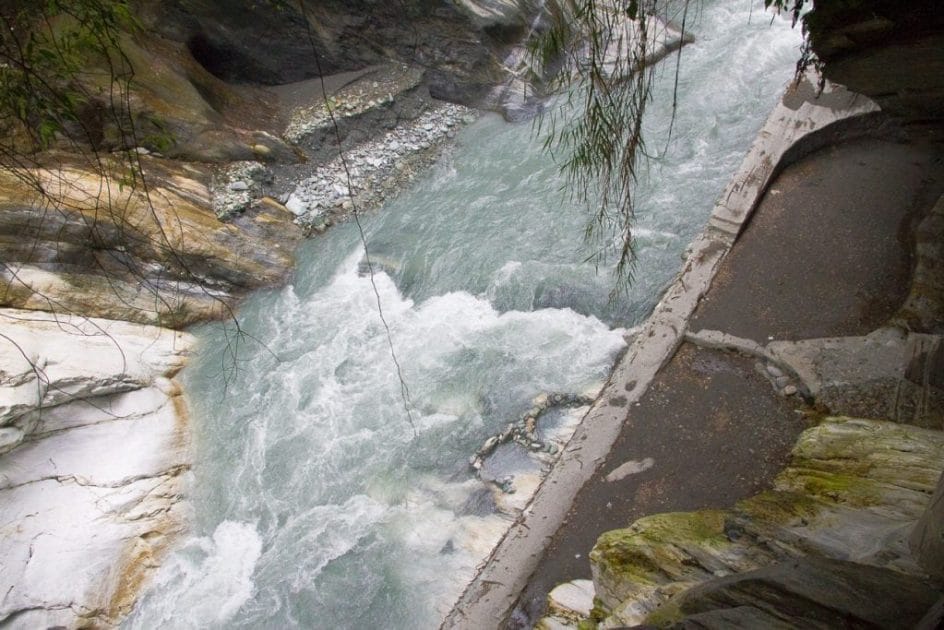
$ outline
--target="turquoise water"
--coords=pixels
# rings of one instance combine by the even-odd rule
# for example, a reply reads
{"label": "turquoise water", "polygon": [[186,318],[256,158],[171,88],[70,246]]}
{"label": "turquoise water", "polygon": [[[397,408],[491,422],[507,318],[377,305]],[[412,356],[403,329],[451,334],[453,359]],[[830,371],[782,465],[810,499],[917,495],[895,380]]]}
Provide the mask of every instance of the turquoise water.
{"label": "turquoise water", "polygon": [[[435,628],[509,521],[492,509],[489,489],[468,471],[468,458],[483,441],[529,407],[531,398],[544,391],[581,392],[599,386],[624,345],[623,330],[643,320],[679,267],[681,253],[706,222],[710,209],[789,79],[798,53],[799,35],[746,1],[706,2],[692,29],[698,41],[684,50],[679,85],[681,101],[667,154],[650,161],[638,190],[636,282],[623,298],[610,302],[611,272],[592,267],[580,240],[587,215],[562,197],[560,177],[528,125],[510,125],[489,114],[464,129],[436,166],[382,212],[364,218],[379,296],[411,397],[416,435],[409,424],[370,279],[358,273],[363,254],[354,224],[341,225],[300,247],[297,274],[284,289],[257,293],[239,312],[240,324],[265,346],[246,340],[240,346],[238,371],[225,380],[227,338],[217,325],[199,329],[200,353],[183,375],[192,410],[195,439],[192,534],[172,553],[126,626],[137,628]],[[647,125],[651,148],[661,148],[669,122],[674,63],[662,63]]]}

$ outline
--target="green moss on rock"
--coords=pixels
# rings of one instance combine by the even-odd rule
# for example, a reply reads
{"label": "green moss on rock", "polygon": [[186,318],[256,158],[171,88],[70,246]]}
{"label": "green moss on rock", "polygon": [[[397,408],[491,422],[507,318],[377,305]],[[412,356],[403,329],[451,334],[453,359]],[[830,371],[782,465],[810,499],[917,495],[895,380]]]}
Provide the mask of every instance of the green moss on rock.
{"label": "green moss on rock", "polygon": [[746,572],[806,554],[829,558],[850,559],[904,573],[920,571],[891,534],[885,546],[873,538],[906,529],[925,509],[944,465],[944,433],[890,422],[849,418],[829,418],[802,434],[793,450],[791,464],[775,479],[774,488],[739,502],[732,510],[703,510],[698,512],[658,514],[639,519],[628,528],[603,533],[590,555],[596,592],[600,600],[600,612],[607,614],[606,626],[646,624],[669,627],[684,615],[670,600],[691,587],[721,576]]}

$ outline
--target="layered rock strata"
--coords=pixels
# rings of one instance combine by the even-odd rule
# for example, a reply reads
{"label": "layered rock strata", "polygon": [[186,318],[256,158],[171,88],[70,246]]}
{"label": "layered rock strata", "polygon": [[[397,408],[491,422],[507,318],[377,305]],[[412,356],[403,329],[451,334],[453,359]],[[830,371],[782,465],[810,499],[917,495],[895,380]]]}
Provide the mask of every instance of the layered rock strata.
{"label": "layered rock strata", "polygon": [[227,317],[234,301],[253,289],[281,281],[292,267],[294,247],[301,235],[289,211],[261,204],[227,224],[213,214],[206,172],[189,165],[146,157],[140,158],[150,187],[123,186],[120,171],[100,173],[91,166],[68,156],[57,156],[48,167],[30,170],[44,194],[8,172],[0,174],[0,241],[3,247],[3,262],[0,271],[0,304],[21,308],[125,320],[177,328],[199,321]]}
{"label": "layered rock strata", "polygon": [[10,628],[111,626],[130,609],[138,589],[180,530],[187,506],[181,501],[190,460],[188,417],[180,388],[173,378],[185,363],[192,343],[190,335],[165,329],[117,321],[0,308],[4,334],[0,349],[0,488],[0,511],[4,516],[0,529],[0,591],[0,624]]}

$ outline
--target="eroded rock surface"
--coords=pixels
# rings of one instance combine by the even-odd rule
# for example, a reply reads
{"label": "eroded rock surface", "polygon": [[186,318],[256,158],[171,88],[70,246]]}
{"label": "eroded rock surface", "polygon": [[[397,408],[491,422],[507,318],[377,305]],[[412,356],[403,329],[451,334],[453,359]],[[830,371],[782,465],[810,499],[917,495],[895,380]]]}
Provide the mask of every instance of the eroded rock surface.
{"label": "eroded rock surface", "polygon": [[226,317],[234,300],[252,289],[278,282],[292,267],[294,246],[302,235],[289,212],[261,204],[230,223],[224,223],[212,212],[207,173],[196,166],[142,157],[150,188],[123,186],[120,169],[103,177],[90,165],[63,155],[48,166],[31,172],[49,195],[42,196],[8,172],[0,174],[0,241],[3,247],[3,264],[0,273],[0,306],[69,313],[177,327],[202,320]]}
{"label": "eroded rock surface", "polygon": [[173,378],[185,362],[193,340],[186,333],[116,321],[53,315],[39,312],[0,309],[4,337],[0,342],[0,429],[6,437],[0,459],[0,556],[0,592],[0,624],[12,628],[110,626],[131,608],[138,588],[181,527],[187,506],[181,502],[189,460],[189,427],[181,392]]}

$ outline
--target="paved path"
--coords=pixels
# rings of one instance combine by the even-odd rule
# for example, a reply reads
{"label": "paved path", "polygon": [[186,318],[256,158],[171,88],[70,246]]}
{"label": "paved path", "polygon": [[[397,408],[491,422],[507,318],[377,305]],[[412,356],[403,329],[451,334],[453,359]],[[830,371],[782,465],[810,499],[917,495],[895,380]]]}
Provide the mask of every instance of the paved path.
{"label": "paved path", "polygon": [[[510,627],[529,627],[543,612],[547,593],[558,584],[573,579],[590,577],[588,554],[600,533],[627,526],[638,517],[653,513],[696,510],[704,507],[726,506],[761,491],[781,469],[797,435],[808,426],[803,415],[795,412],[795,401],[778,397],[767,379],[758,374],[751,359],[685,344],[656,378],[640,402],[629,411],[620,434],[607,459],[580,492],[564,524],[549,545],[544,558],[521,599],[515,615],[528,622]],[[607,481],[605,476],[629,460],[642,462],[652,459],[652,468],[617,481]]]}
{"label": "paved path", "polygon": [[866,334],[888,320],[907,295],[912,262],[909,237],[917,209],[926,210],[944,190],[944,170],[941,145],[909,144],[873,139],[860,139],[822,150],[785,169],[768,190],[762,204],[724,262],[691,323],[690,330],[719,330],[763,343],[770,339],[797,339]]}
{"label": "paved path", "polygon": [[[944,189],[944,167],[940,145],[908,144],[864,138],[824,149],[785,169],[772,185],[722,266],[690,324],[690,330],[710,329],[760,341],[865,334],[880,325],[899,307],[906,294],[911,268],[909,233],[915,219]],[[786,454],[805,425],[803,401],[778,396],[768,380],[756,371],[753,359],[684,345],[657,377],[639,403],[629,409],[619,435],[604,464],[581,489],[564,523],[552,540],[522,596],[509,627],[528,627],[543,612],[546,593],[558,583],[591,576],[587,555],[600,533],[627,525],[646,514],[713,507],[724,508],[765,488],[782,466]],[[653,467],[617,482],[607,482],[605,476],[628,460],[642,461],[652,457]]]}

